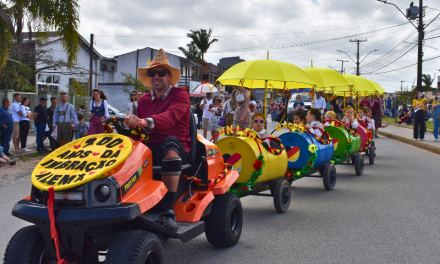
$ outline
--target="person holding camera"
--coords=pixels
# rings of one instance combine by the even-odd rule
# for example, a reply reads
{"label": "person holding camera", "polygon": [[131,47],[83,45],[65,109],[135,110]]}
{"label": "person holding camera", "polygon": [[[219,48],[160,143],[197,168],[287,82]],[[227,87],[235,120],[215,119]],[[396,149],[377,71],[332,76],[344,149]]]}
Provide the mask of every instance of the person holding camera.
{"label": "person holding camera", "polygon": [[413,101],[413,106],[415,114],[414,115],[414,124],[413,135],[415,140],[418,140],[419,136],[419,132],[420,134],[420,139],[421,141],[425,141],[424,137],[425,131],[425,113],[427,110],[427,103],[429,100],[429,98],[425,97],[425,93],[420,92],[422,91],[417,91]]}

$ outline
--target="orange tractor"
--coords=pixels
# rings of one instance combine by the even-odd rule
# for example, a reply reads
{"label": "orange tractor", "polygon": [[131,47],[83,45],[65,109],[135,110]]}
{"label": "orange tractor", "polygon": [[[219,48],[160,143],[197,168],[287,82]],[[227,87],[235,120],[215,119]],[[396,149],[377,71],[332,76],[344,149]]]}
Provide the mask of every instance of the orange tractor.
{"label": "orange tractor", "polygon": [[238,172],[226,164],[217,146],[197,135],[196,125],[191,114],[190,127],[190,136],[192,143],[190,154],[190,164],[182,164],[182,173],[187,177],[181,177],[174,207],[179,227],[177,232],[172,231],[157,223],[161,209],[161,201],[168,189],[160,179],[161,166],[152,165],[152,151],[141,141],[149,136],[144,128],[128,129],[120,125],[124,120],[120,118],[111,118],[106,120],[106,124],[112,123],[118,133],[101,134],[84,137],[68,144],[46,156],[37,166],[32,175],[32,189],[30,195],[17,203],[11,212],[14,216],[34,224],[23,228],[12,237],[7,247],[4,258],[4,264],[85,263],[107,263],[111,264],[138,263],[163,263],[162,242],[170,238],[186,242],[198,236],[204,232],[210,244],[221,247],[230,247],[237,243],[241,235],[243,220],[243,212],[239,197],[235,194],[227,192],[239,176]]}

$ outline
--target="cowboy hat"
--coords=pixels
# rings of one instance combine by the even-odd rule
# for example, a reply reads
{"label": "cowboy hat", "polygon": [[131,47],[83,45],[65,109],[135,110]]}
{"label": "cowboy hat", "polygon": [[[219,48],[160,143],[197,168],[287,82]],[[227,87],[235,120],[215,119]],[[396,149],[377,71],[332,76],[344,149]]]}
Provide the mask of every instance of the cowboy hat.
{"label": "cowboy hat", "polygon": [[180,77],[181,74],[180,69],[172,67],[169,62],[166,55],[165,51],[161,48],[156,54],[151,62],[146,68],[138,68],[137,71],[139,78],[143,84],[147,85],[146,86],[151,88],[152,86],[150,78],[147,73],[149,69],[159,66],[162,66],[168,69],[168,70],[171,74],[171,78],[170,82],[173,86],[179,83]]}

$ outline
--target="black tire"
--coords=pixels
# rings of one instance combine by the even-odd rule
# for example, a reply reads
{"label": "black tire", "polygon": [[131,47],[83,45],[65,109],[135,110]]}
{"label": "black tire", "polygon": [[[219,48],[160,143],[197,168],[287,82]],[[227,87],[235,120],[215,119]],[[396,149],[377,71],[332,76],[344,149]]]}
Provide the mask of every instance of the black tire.
{"label": "black tire", "polygon": [[374,164],[375,156],[375,150],[374,146],[370,146],[368,155],[369,159],[369,164],[372,165]]}
{"label": "black tire", "polygon": [[291,185],[285,180],[281,180],[279,181],[278,181],[275,187],[273,195],[274,206],[277,212],[280,213],[285,213],[288,209],[290,205],[291,197]]}
{"label": "black tire", "polygon": [[364,163],[363,154],[362,156],[359,152],[355,157],[355,172],[357,176],[359,176],[363,174],[364,167]]}
{"label": "black tire", "polygon": [[241,235],[243,223],[243,212],[241,202],[238,196],[232,193],[226,193],[224,194],[215,196],[210,214],[205,217],[205,234],[208,241],[211,244],[218,247],[230,247],[235,245],[239,240]]}
{"label": "black tire", "polygon": [[324,170],[322,177],[323,177],[323,184],[325,189],[329,191],[334,189],[334,188],[336,184],[336,177],[337,179],[336,169],[334,165],[330,164],[326,164]]}
{"label": "black tire", "polygon": [[50,252],[47,248],[45,242],[41,233],[37,226],[32,225],[23,228],[16,232],[9,242],[6,249],[4,256],[4,264],[39,264],[41,260],[45,261],[56,260],[55,256],[51,256]]}
{"label": "black tire", "polygon": [[163,250],[161,242],[159,238],[156,234],[139,230],[134,230],[121,233],[113,241],[107,253],[105,264],[160,264],[164,264],[163,255]]}

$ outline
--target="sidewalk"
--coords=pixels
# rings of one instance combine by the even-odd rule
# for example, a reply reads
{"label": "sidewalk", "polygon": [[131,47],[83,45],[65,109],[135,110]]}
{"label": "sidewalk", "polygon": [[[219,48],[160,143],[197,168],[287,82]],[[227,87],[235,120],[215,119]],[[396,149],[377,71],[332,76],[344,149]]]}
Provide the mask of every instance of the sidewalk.
{"label": "sidewalk", "polygon": [[[36,136],[34,132],[32,131],[30,131],[27,138],[26,148],[30,150],[30,152],[15,152],[15,148],[11,139],[10,144],[10,149],[9,151],[14,157],[15,158],[23,155],[26,156],[38,153],[36,149],[37,148],[36,143]],[[46,148],[50,150],[49,141],[46,141],[45,143]]]}
{"label": "sidewalk", "polygon": [[379,129],[379,135],[394,139],[411,145],[440,155],[440,142],[434,142],[434,137],[432,133],[425,133],[425,141],[419,141],[414,140],[413,135],[413,129],[409,129],[403,126],[401,127],[390,125],[388,127]]}

